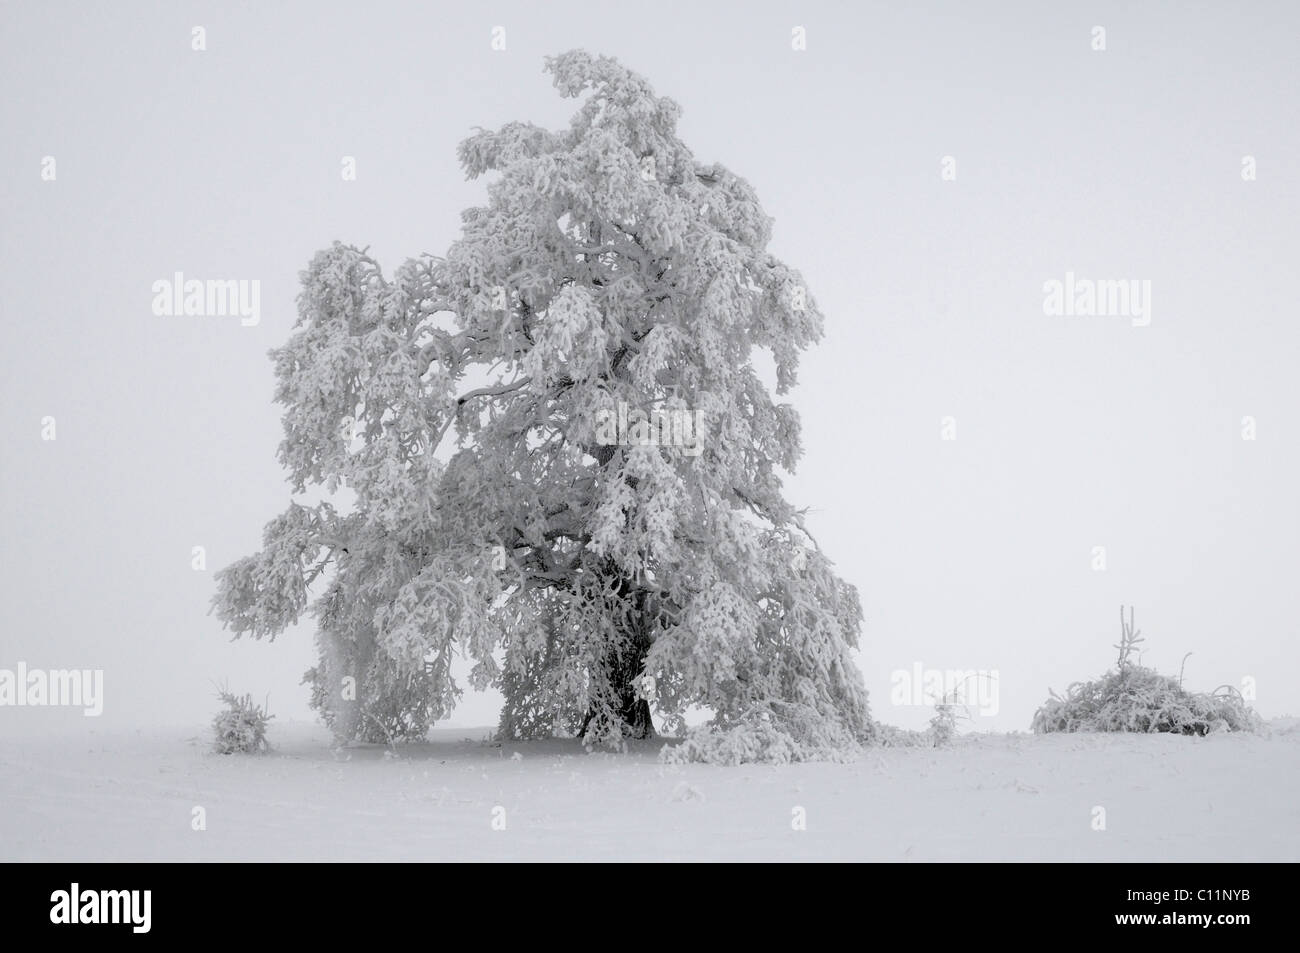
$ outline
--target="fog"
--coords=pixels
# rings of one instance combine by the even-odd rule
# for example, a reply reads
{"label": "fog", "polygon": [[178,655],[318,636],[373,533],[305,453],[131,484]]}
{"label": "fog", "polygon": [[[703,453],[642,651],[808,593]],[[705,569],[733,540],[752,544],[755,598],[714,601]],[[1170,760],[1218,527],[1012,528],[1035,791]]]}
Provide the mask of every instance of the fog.
{"label": "fog", "polygon": [[[787,486],[824,550],[862,594],[865,622],[860,662],[878,719],[915,728],[931,715],[927,704],[891,704],[899,670],[996,672],[997,696],[967,723],[976,729],[1023,730],[1049,690],[1098,675],[1114,662],[1120,604],[1134,605],[1148,664],[1175,675],[1197,690],[1248,685],[1263,716],[1299,713],[1300,443],[1295,261],[1300,260],[1298,8],[1280,3],[1214,10],[1177,4],[999,4],[995,13],[956,3],[907,8],[763,3],[628,5],[587,11],[534,3],[337,5],[5,4],[0,38],[3,363],[0,468],[0,668],[103,670],[101,724],[201,723],[215,710],[214,683],[266,698],[278,718],[310,718],[302,673],[315,659],[308,622],[270,644],[231,640],[208,610],[215,570],[258,548],[263,524],[286,506],[290,489],[274,455],[281,433],[268,352],[292,333],[298,270],[334,239],[368,247],[389,273],[407,256],[443,253],[458,234],[460,211],[485,199],[483,182],[464,182],[454,148],[471,130],[523,119],[558,128],[574,110],[541,73],[543,57],[576,47],[615,56],[683,106],[682,136],[701,160],[720,161],[753,183],[775,223],[772,250],[802,271],[826,320],[826,338],[806,355],[793,401],[803,417],[805,456]],[[191,278],[261,282],[257,319],[154,313],[155,281]],[[1123,282],[1135,295],[1119,313],[1053,313],[1048,283]],[[26,731],[87,728],[81,709],[3,708],[0,725]],[[468,691],[450,726],[493,724],[499,699]],[[807,49],[792,49],[793,28],[804,27]]]}

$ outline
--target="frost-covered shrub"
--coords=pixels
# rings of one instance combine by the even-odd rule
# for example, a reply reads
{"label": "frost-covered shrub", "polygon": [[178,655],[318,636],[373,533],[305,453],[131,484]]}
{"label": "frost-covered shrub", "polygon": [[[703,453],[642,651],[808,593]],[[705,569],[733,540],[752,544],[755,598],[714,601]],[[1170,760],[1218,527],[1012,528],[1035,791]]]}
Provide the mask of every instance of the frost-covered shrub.
{"label": "frost-covered shrub", "polygon": [[931,719],[929,725],[929,731],[934,740],[935,746],[942,746],[951,742],[956,735],[956,706],[948,701],[936,706],[936,713]]}
{"label": "frost-covered shrub", "polygon": [[949,698],[935,705],[935,713],[931,718],[926,729],[921,731],[906,729],[881,723],[876,726],[876,740],[881,747],[943,747],[949,745],[957,735],[958,705]]}
{"label": "frost-covered shrub", "polygon": [[226,707],[215,715],[212,723],[214,736],[213,749],[218,754],[247,753],[256,753],[269,750],[266,734],[268,723],[274,716],[268,714],[264,707],[254,703],[250,694],[237,696],[224,688],[218,691],[218,698]]}
{"label": "frost-covered shrub", "polygon": [[1142,666],[1130,665],[1107,673],[1099,679],[1071,685],[1063,698],[1055,694],[1035,713],[1031,728],[1037,732],[1104,731],[1157,732],[1204,735],[1216,730],[1257,731],[1261,720],[1234,689],[1226,685],[1212,693],[1189,693],[1173,678]]}
{"label": "frost-covered shrub", "polygon": [[1211,693],[1191,693],[1182,687],[1181,681],[1132,662],[1129,657],[1135,645],[1142,640],[1133,626],[1132,609],[1126,622],[1121,608],[1122,634],[1116,668],[1095,680],[1071,685],[1063,697],[1054,693],[1033,717],[1032,728],[1037,733],[1086,731],[1099,732],[1161,732],[1203,736],[1217,730],[1258,731],[1263,722],[1232,686],[1223,686]]}

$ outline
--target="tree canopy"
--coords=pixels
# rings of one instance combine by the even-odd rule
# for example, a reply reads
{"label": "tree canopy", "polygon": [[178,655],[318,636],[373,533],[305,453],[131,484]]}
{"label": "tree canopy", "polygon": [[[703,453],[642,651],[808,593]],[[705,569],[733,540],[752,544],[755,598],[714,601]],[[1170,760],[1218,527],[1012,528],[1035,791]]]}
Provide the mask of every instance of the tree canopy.
{"label": "tree canopy", "polygon": [[[756,350],[770,353],[779,398],[796,383],[799,354],[822,335],[823,319],[800,274],[767,251],[772,225],[748,182],[717,163],[700,163],[677,135],[678,105],[611,58],[572,51],[545,61],[557,91],[581,102],[567,128],[552,131],[519,121],[462,141],[458,156],[468,177],[489,176],[486,205],[464,211],[461,234],[444,256],[410,258],[388,278],[365,251],[338,242],[317,254],[302,274],[298,321],[290,341],[272,352],[285,433],[278,452],[296,495],[317,487],[321,503],[293,502],[265,527],[262,549],[220,571],[214,603],[219,619],[238,635],[272,638],[308,613],[317,622],[320,663],[307,674],[316,704],[340,738],[386,739],[416,735],[451,710],[463,689],[451,675],[454,654],[470,660],[469,685],[505,692],[500,731],[510,738],[574,732],[590,744],[613,745],[653,733],[652,716],[674,734],[693,705],[714,715],[667,756],[737,762],[838,756],[873,736],[865,688],[851,657],[862,624],[858,593],[836,575],[781,489],[801,454],[799,417],[789,404],[776,402],[753,363]],[[655,421],[695,421],[695,441],[649,439]],[[620,414],[637,425],[610,429]]]}

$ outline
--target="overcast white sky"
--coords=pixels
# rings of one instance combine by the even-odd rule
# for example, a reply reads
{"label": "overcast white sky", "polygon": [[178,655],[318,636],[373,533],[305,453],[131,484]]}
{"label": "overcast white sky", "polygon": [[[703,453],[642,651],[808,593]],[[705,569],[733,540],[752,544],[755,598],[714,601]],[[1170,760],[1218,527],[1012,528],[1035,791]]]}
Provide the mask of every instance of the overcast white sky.
{"label": "overcast white sky", "polygon": [[[106,723],[201,722],[215,709],[212,681],[266,696],[279,717],[309,717],[300,675],[315,659],[308,625],[274,643],[230,642],[208,612],[213,570],[257,548],[263,524],[285,506],[288,489],[274,455],[281,431],[267,352],[290,335],[299,268],[334,238],[369,247],[389,271],[418,252],[442,253],[457,234],[460,210],[483,200],[483,184],[463,182],[454,148],[472,129],[519,119],[560,126],[573,110],[541,72],[543,56],[578,47],[618,57],[683,106],[682,135],[701,160],[719,160],[752,182],[776,223],[773,251],[802,270],[827,319],[827,337],[806,359],[798,392],[807,452],[789,495],[812,509],[811,528],[865,603],[863,669],[877,718],[916,727],[930,712],[890,705],[890,672],[922,667],[999,671],[999,714],[976,719],[976,728],[1024,729],[1050,688],[1098,675],[1113,661],[1119,604],[1135,604],[1149,664],[1176,675],[1186,652],[1188,687],[1205,689],[1254,677],[1262,714],[1300,713],[1300,502],[1300,331],[1296,330],[1300,132],[1299,6],[1283,3],[1067,3],[933,4],[764,2],[578,6],[540,3],[196,4],[4,3],[0,8],[0,301],[6,338],[0,357],[0,667],[103,668]],[[190,277],[260,279],[262,321],[153,315],[151,284],[179,270]],[[1045,316],[1043,283],[1079,277],[1151,281],[1151,318]],[[85,728],[79,713],[1,709],[0,723]],[[496,699],[468,694],[452,724],[494,723]],[[207,547],[208,572],[190,569],[194,545]],[[341,179],[342,156],[356,156],[357,181]],[[206,28],[206,52],[190,49],[193,26]],[[44,416],[57,418],[57,440],[40,439]],[[792,27],[806,28],[807,50],[791,50]],[[957,440],[941,440],[942,417],[955,417]],[[41,180],[42,157],[56,158],[57,179]],[[1093,546],[1106,547],[1107,570],[1093,571]],[[940,178],[943,156],[956,159],[956,181]],[[1256,157],[1257,181],[1242,180],[1245,155]],[[1256,418],[1257,440],[1241,439],[1244,416]],[[505,27],[506,50],[491,49],[492,27]],[[1106,51],[1093,51],[1093,26],[1105,27]]]}

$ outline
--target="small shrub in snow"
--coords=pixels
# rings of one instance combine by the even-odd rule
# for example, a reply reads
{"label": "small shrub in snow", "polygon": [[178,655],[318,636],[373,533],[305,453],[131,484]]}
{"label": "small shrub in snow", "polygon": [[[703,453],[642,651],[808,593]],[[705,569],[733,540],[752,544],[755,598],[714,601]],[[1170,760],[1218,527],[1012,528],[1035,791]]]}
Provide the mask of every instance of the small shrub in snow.
{"label": "small shrub in snow", "polygon": [[957,718],[955,703],[946,700],[936,705],[936,713],[929,722],[929,733],[933,740],[934,746],[939,747],[949,744],[957,734],[956,724]]}
{"label": "small shrub in snow", "polygon": [[1181,680],[1166,676],[1132,661],[1130,657],[1141,637],[1134,628],[1132,608],[1126,621],[1121,607],[1122,634],[1116,668],[1096,680],[1071,685],[1063,698],[1054,692],[1033,718],[1032,729],[1038,733],[1090,731],[1101,732],[1162,732],[1204,736],[1215,731],[1259,731],[1263,722],[1233,687],[1223,686],[1211,693],[1190,693],[1182,687]]}
{"label": "small shrub in snow", "polygon": [[877,725],[877,736],[882,747],[944,747],[949,745],[957,735],[958,709],[962,707],[949,695],[938,703],[926,729],[920,731],[882,724]]}
{"label": "small shrub in snow", "polygon": [[217,713],[213,720],[213,750],[220,754],[261,752],[270,749],[265,735],[268,723],[274,716],[268,714],[263,706],[255,705],[250,694],[237,696],[225,689],[220,689],[217,696],[226,707]]}

